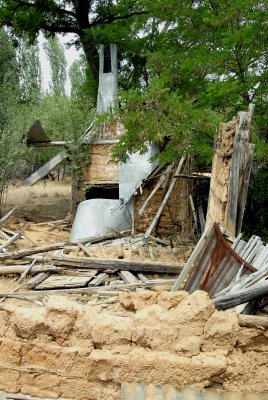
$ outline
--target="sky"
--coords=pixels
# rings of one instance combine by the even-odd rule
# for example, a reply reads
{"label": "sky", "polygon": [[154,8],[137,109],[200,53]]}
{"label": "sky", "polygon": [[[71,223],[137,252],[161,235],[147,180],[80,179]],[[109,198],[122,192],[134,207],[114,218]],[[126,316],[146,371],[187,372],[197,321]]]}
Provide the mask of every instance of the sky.
{"label": "sky", "polygon": [[[67,63],[67,74],[66,93],[70,95],[70,82],[68,74],[69,69],[73,62],[79,58],[79,56],[82,52],[81,50],[77,51],[74,45],[69,48],[65,45],[76,37],[74,34],[67,34],[63,36],[58,34],[59,42],[64,45],[65,51],[65,55]],[[43,47],[44,40],[44,36],[40,33],[38,40],[39,42],[40,58],[42,73],[42,89],[45,91],[49,89],[49,83],[51,79],[50,67],[48,59]]]}

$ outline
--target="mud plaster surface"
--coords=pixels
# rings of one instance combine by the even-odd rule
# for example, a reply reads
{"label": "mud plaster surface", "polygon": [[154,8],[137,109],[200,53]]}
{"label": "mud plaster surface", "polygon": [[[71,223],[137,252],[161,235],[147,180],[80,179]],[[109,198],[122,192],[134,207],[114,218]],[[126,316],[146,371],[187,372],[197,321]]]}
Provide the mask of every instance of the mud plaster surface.
{"label": "mud plaster surface", "polygon": [[63,297],[55,296],[48,298],[45,306],[30,305],[21,307],[6,303],[0,311],[0,390],[26,394],[38,397],[97,400],[102,399],[120,399],[120,382],[138,382],[158,384],[168,384],[178,388],[192,387],[201,388],[221,388],[225,390],[249,392],[268,392],[268,351],[267,330],[243,328],[239,327],[237,314],[232,311],[216,311],[205,292],[198,291],[190,295],[185,292],[172,293],[168,292],[122,293],[119,298],[119,304],[111,310],[105,310],[87,305],[81,305]]}

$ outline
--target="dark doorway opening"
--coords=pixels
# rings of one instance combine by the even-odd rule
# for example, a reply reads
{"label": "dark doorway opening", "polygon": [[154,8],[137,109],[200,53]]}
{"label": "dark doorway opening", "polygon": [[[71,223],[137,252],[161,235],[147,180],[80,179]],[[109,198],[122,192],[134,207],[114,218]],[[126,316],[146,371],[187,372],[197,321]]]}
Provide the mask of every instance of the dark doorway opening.
{"label": "dark doorway opening", "polygon": [[118,184],[113,186],[96,186],[86,187],[85,193],[86,197],[86,200],[97,198],[112,199],[119,199],[119,188]]}

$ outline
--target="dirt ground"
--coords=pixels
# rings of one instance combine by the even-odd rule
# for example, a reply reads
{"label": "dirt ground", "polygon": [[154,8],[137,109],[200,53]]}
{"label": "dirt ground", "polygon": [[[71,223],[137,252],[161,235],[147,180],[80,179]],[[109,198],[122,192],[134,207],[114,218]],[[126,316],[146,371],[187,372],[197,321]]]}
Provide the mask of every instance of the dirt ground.
{"label": "dirt ground", "polygon": [[[58,228],[51,230],[52,226],[50,222],[61,220],[68,215],[70,207],[70,201],[71,185],[70,181],[54,181],[54,182],[43,180],[31,187],[23,185],[19,183],[11,187],[8,192],[4,208],[4,214],[16,206],[18,206],[14,213],[3,226],[2,228],[7,230],[6,234],[19,231],[26,235],[17,241],[15,245],[9,247],[11,248],[30,248],[37,245],[41,245],[58,242],[68,241],[70,236],[70,228]],[[15,290],[18,284],[10,278],[0,276],[0,292]]]}
{"label": "dirt ground", "polygon": [[64,219],[68,215],[70,207],[70,201],[71,185],[69,181],[55,181],[53,182],[42,180],[32,187],[19,185],[15,185],[10,188],[7,194],[4,211],[6,213],[17,205],[18,207],[5,225],[9,229],[13,231],[20,231],[26,234],[28,238],[20,239],[17,243],[19,247],[32,247],[34,243],[39,245],[69,240],[70,230],[66,228],[55,229],[51,230],[51,225],[48,223]]}
{"label": "dirt ground", "polygon": [[11,186],[8,191],[5,206],[5,212],[18,205],[18,208],[14,214],[16,216],[24,220],[38,223],[62,219],[67,215],[70,209],[70,202],[71,184],[70,180],[62,181],[51,181],[43,180],[32,186],[26,186],[21,183]]}

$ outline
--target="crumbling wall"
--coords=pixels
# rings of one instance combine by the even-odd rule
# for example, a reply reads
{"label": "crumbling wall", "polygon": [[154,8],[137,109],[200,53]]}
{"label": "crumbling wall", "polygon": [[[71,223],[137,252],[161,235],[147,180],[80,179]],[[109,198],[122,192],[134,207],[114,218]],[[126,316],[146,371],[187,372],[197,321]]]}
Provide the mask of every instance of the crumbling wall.
{"label": "crumbling wall", "polygon": [[[158,234],[165,233],[171,234],[175,233],[181,235],[182,238],[187,238],[191,232],[192,228],[192,212],[190,208],[189,193],[190,195],[189,180],[178,178],[174,188],[167,203],[163,210],[158,223],[157,230]],[[145,232],[153,220],[154,217],[158,210],[165,195],[167,187],[164,186],[158,189],[148,204],[142,216],[137,213],[155,187],[159,178],[155,178],[148,181],[144,187],[142,193],[138,193],[134,198],[134,212],[135,232],[140,233]],[[184,169],[183,173],[187,173],[189,171]]]}
{"label": "crumbling wall", "polygon": [[213,161],[210,188],[208,209],[206,222],[207,226],[211,223],[215,221],[221,226],[225,226],[226,209],[228,198],[229,183],[233,150],[233,144],[235,136],[238,119],[235,116],[230,122],[220,124],[219,133],[214,147],[215,151]]}
{"label": "crumbling wall", "polygon": [[78,189],[76,202],[78,203],[86,199],[85,192],[86,185],[99,185],[97,186],[108,184],[118,184],[118,162],[113,159],[112,155],[112,151],[115,145],[116,144],[92,144],[89,148],[89,153],[90,163],[86,166],[82,177],[78,183]]}
{"label": "crumbling wall", "polygon": [[98,308],[57,297],[49,298],[45,307],[39,306],[17,306],[7,303],[0,312],[0,390],[19,392],[35,396],[53,398],[66,398],[82,400],[120,399],[120,382],[137,382],[173,385],[178,388],[192,386],[200,388],[209,387],[220,387],[227,390],[260,392],[268,391],[268,375],[267,356],[268,351],[267,330],[239,327],[237,314],[232,311],[216,311],[206,293],[198,291],[190,295],[185,292],[172,293],[168,292],[122,293],[120,297],[120,305],[112,311],[102,311]]}

